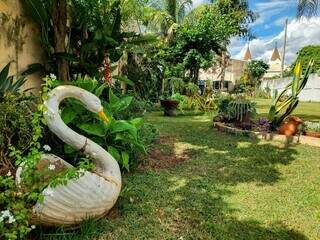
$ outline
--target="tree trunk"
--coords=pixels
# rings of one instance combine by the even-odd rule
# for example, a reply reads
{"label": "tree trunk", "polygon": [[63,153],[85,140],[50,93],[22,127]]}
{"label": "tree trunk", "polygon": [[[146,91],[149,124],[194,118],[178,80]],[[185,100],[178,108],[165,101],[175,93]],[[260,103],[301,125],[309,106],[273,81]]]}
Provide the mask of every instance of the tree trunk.
{"label": "tree trunk", "polygon": [[[66,53],[66,47],[67,29],[68,31],[67,23],[68,17],[67,0],[54,0],[53,3],[53,16],[54,38],[54,49],[55,53]],[[60,57],[57,57],[56,61],[58,78],[59,80],[68,81],[69,81],[69,62]]]}
{"label": "tree trunk", "polygon": [[225,73],[226,69],[226,63],[227,59],[226,52],[223,51],[221,54],[220,65],[221,70],[220,75],[220,89],[223,90],[224,86]]}

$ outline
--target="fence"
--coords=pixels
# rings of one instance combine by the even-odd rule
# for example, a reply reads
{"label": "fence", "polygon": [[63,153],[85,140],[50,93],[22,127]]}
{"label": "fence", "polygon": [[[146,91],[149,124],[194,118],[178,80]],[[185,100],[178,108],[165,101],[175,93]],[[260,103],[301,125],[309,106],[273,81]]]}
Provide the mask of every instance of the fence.
{"label": "fence", "polygon": [[[310,76],[306,86],[300,94],[298,98],[302,101],[309,101],[320,102],[320,76],[317,75],[319,74],[312,74]],[[292,81],[292,78],[286,78],[280,79],[282,78],[278,79],[266,79],[262,80],[261,87],[261,89],[265,89],[268,88],[272,91],[277,89],[279,93],[280,92]]]}

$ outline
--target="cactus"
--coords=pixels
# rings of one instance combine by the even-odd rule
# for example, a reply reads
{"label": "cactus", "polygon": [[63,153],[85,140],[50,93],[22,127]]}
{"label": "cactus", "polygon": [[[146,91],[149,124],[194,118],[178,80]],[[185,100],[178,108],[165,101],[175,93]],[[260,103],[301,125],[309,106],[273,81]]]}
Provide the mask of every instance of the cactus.
{"label": "cactus", "polygon": [[[309,63],[304,75],[302,75],[302,69],[301,62],[297,63],[294,69],[294,74],[292,82],[288,84],[284,90],[278,95],[278,91],[276,89],[273,97],[272,104],[269,111],[268,118],[273,128],[277,128],[286,118],[288,116],[292,113],[299,103],[299,95],[306,85],[314,63],[313,59]],[[284,100],[281,99],[284,98]],[[290,92],[291,89],[291,94]]]}

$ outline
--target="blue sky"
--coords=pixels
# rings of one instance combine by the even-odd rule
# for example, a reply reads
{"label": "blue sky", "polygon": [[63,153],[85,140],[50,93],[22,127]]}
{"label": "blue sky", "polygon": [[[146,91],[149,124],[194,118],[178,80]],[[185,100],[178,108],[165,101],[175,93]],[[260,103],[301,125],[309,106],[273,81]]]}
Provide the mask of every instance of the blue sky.
{"label": "blue sky", "polygon": [[[268,61],[272,53],[272,51],[276,42],[281,54],[283,45],[284,33],[284,23],[286,18],[289,18],[288,33],[288,42],[286,64],[290,64],[295,60],[297,51],[304,46],[311,44],[320,44],[320,17],[314,17],[308,20],[304,19],[297,21],[295,17],[297,5],[297,0],[249,0],[249,5],[251,9],[259,15],[259,18],[251,25],[252,31],[256,38],[250,42],[250,48],[254,58],[261,59]],[[231,40],[231,43],[229,47],[229,51],[233,58],[242,59],[245,50],[246,42],[242,39],[235,38]],[[193,2],[195,7],[202,3],[206,3],[208,0],[194,0]]]}

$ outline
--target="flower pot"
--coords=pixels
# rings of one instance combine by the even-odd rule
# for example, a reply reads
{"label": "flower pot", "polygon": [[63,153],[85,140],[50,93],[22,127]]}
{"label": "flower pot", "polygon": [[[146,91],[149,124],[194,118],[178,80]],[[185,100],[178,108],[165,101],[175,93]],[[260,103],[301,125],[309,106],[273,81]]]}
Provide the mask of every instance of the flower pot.
{"label": "flower pot", "polygon": [[177,111],[176,110],[179,104],[179,102],[175,100],[171,100],[167,99],[165,100],[161,100],[161,105],[164,109],[164,115],[167,116],[175,116],[177,115]]}
{"label": "flower pot", "polygon": [[299,124],[300,126],[303,122],[300,118],[293,116],[291,116],[287,118],[287,121],[282,124],[279,129],[278,132],[280,134],[288,136],[292,136],[296,135],[299,129]]}

